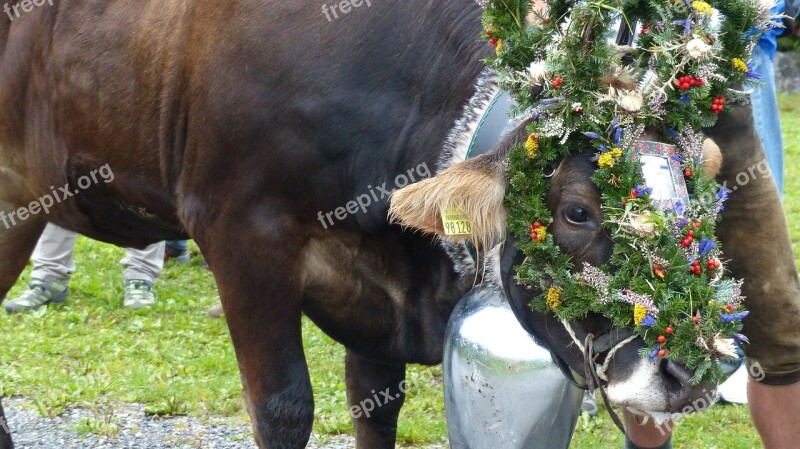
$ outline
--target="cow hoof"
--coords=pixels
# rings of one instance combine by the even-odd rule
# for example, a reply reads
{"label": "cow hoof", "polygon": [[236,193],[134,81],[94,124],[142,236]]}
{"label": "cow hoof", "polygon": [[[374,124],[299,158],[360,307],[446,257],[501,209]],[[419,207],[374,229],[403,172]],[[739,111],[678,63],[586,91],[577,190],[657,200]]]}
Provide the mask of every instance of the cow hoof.
{"label": "cow hoof", "polygon": [[219,318],[224,313],[221,304],[217,304],[217,305],[210,307],[207,311],[208,316],[212,318]]}

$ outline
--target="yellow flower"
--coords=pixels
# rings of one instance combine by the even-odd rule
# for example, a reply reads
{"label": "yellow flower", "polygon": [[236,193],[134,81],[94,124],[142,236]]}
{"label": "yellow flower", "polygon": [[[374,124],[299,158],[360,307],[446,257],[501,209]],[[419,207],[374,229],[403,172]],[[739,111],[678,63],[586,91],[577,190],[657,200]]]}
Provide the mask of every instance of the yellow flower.
{"label": "yellow flower", "polygon": [[748,67],[747,65],[742,59],[738,58],[734,58],[731,60],[735,69],[743,72],[747,72],[748,71]]}
{"label": "yellow flower", "polygon": [[704,14],[710,16],[713,14],[713,9],[710,4],[703,1],[693,1],[691,4],[695,11],[700,14]]}
{"label": "yellow flower", "polygon": [[600,168],[610,168],[614,166],[619,158],[623,155],[622,150],[618,147],[613,147],[611,150],[604,153],[599,156],[598,160],[598,164]]}
{"label": "yellow flower", "polygon": [[502,40],[498,40],[496,47],[496,55],[499,55],[501,52],[503,48],[503,42]]}
{"label": "yellow flower", "polygon": [[551,310],[555,311],[561,303],[561,289],[556,286],[552,286],[548,291],[546,300],[547,304],[551,309]]}
{"label": "yellow flower", "polygon": [[531,134],[526,141],[524,146],[527,151],[528,155],[533,160],[537,155],[539,147],[538,140],[538,136],[535,134]]}
{"label": "yellow flower", "polygon": [[598,159],[598,163],[599,167],[604,168],[608,168],[613,167],[615,162],[613,156],[608,152],[601,154]]}
{"label": "yellow flower", "polygon": [[638,304],[634,305],[634,315],[633,313],[634,323],[638,326],[643,322],[647,316],[647,312],[648,312],[646,308]]}
{"label": "yellow flower", "polygon": [[531,225],[530,232],[531,239],[537,243],[541,242],[545,239],[547,232],[547,227],[542,225],[538,225],[534,224],[535,225]]}

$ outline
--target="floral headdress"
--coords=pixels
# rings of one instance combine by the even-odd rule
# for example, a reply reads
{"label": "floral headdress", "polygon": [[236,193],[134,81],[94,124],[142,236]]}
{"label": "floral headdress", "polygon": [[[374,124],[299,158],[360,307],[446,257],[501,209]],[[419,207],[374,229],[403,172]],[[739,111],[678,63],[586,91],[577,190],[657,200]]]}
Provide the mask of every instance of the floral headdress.
{"label": "floral headdress", "polygon": [[[712,126],[729,101],[744,99],[743,93],[732,88],[755,82],[760,76],[749,67],[750,53],[760,33],[771,25],[770,5],[748,0],[693,1],[685,0],[548,0],[546,13],[532,11],[529,0],[483,0],[485,36],[496,48],[496,54],[485,61],[499,72],[502,86],[515,97],[519,114],[531,117],[526,141],[515,144],[509,156],[507,204],[510,230],[520,250],[528,257],[516,268],[517,282],[539,288],[542,292],[530,305],[541,311],[551,310],[562,320],[580,319],[592,311],[604,315],[621,327],[633,327],[648,345],[642,356],[677,358],[696,373],[691,382],[718,381],[722,373],[716,360],[736,357],[732,341],[748,341],[740,333],[742,319],[749,313],[742,308],[741,282],[725,276],[715,228],[728,191],[706,177],[702,162],[703,128]],[[610,261],[604,266],[574,266],[569,256],[560,250],[547,230],[553,218],[545,202],[550,183],[546,167],[567,156],[584,153],[589,148],[595,148],[597,168],[592,178],[601,192],[605,226],[615,243]],[[668,159],[688,191],[679,201],[658,201],[642,174],[642,146],[664,145],[639,141],[646,128],[658,130],[674,147]],[[608,41],[617,19],[635,29],[635,20],[643,25],[633,46],[620,46]]]}

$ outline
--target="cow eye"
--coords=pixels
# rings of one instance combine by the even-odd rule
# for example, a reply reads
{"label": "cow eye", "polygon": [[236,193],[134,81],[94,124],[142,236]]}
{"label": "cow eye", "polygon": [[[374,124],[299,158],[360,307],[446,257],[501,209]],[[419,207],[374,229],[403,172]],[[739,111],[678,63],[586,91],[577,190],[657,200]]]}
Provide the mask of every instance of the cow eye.
{"label": "cow eye", "polygon": [[568,221],[578,224],[584,223],[589,221],[589,212],[585,209],[581,207],[577,206],[572,206],[565,211],[565,215]]}

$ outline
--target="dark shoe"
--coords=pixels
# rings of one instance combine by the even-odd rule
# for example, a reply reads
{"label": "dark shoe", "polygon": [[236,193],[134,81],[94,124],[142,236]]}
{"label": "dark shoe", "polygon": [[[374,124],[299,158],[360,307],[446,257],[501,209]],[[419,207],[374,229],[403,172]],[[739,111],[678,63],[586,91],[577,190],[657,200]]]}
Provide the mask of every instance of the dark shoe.
{"label": "dark shoe", "polygon": [[190,260],[190,256],[188,251],[174,248],[175,247],[167,246],[166,245],[164,255],[164,261],[174,260],[180,264],[187,264]]}

